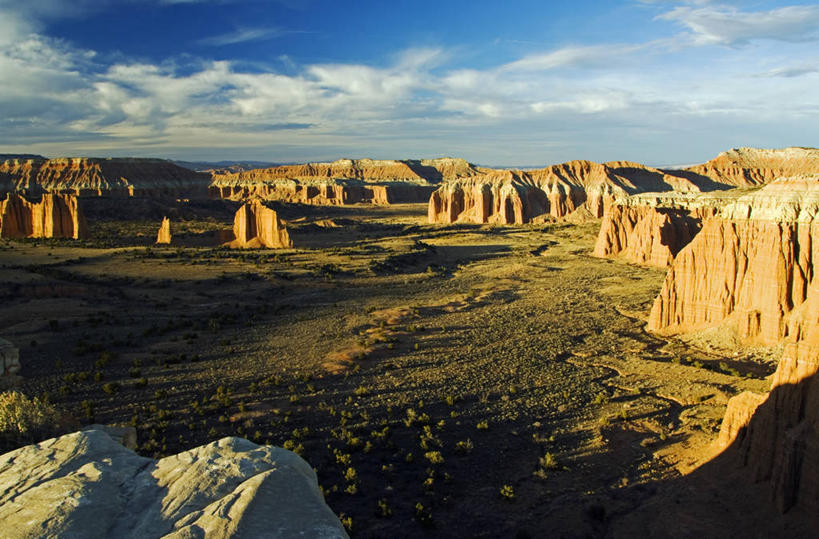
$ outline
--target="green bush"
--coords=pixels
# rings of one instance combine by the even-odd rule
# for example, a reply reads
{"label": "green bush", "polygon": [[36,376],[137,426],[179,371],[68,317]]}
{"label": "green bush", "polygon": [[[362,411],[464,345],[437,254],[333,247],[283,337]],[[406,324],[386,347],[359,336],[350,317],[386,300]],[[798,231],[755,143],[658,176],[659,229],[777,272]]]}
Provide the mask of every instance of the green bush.
{"label": "green bush", "polygon": [[28,444],[37,442],[57,435],[59,431],[59,414],[53,406],[37,398],[31,399],[18,391],[0,392],[0,449],[7,451]]}

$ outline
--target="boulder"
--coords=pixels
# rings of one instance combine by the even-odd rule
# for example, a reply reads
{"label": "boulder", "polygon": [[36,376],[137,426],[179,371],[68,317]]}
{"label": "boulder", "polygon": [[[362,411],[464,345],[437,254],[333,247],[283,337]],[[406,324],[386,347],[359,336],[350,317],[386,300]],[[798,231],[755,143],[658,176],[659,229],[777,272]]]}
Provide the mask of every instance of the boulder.
{"label": "boulder", "polygon": [[171,231],[170,226],[170,221],[168,217],[164,217],[161,224],[157,234],[156,244],[170,244],[172,239]]}
{"label": "boulder", "polygon": [[225,438],[197,448],[157,460],[142,457],[116,442],[102,430],[89,430],[70,434],[18,449],[0,456],[0,527],[7,538],[60,537],[92,538],[195,537],[292,537],[343,538],[347,536],[338,519],[325,503],[314,472],[308,463],[293,453],[277,447],[261,446],[240,438]]}
{"label": "boulder", "polygon": [[278,218],[276,212],[259,201],[244,203],[237,211],[234,218],[233,239],[227,245],[232,248],[287,248],[292,247],[292,242],[284,225]]}
{"label": "boulder", "polygon": [[2,377],[13,376],[18,374],[20,370],[19,353],[19,349],[10,342],[4,339],[0,338],[0,365],[2,368]]}
{"label": "boulder", "polygon": [[31,202],[16,193],[9,193],[4,200],[0,201],[0,237],[13,238],[61,238],[82,239],[88,237],[87,227],[83,213],[80,209],[77,197],[69,195],[47,194],[42,195],[40,202]]}

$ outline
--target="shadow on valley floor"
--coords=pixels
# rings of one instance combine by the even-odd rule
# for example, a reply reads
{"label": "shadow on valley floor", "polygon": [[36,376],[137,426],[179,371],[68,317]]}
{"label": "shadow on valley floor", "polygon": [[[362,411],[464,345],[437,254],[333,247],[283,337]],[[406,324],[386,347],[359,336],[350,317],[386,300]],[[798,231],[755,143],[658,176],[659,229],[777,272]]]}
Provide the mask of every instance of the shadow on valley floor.
{"label": "shadow on valley floor", "polygon": [[635,504],[613,512],[607,519],[607,537],[663,537],[686,538],[719,537],[795,537],[802,538],[815,537],[819,528],[819,486],[817,482],[817,452],[816,417],[819,376],[814,375],[796,384],[787,384],[776,387],[756,410],[747,426],[740,430],[735,440],[722,452],[689,474],[678,479],[656,484],[651,495],[635,497]]}

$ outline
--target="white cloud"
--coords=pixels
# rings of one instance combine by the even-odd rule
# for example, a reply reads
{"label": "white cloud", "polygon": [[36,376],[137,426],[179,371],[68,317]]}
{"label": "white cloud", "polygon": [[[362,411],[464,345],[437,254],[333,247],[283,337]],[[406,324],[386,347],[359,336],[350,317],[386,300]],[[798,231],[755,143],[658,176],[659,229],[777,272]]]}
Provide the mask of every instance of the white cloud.
{"label": "white cloud", "polygon": [[271,28],[248,28],[238,29],[231,32],[203,38],[198,41],[199,44],[209,46],[221,46],[254,41],[261,41],[275,38],[293,32],[288,32],[278,28],[273,27]]}
{"label": "white cloud", "polygon": [[690,30],[696,44],[718,44],[731,45],[744,44],[754,40],[766,39],[790,42],[810,41],[819,39],[819,6],[814,5],[796,6],[788,6],[767,11],[742,11],[731,6],[718,5],[696,8],[686,7],[676,7],[658,18],[678,22]]}

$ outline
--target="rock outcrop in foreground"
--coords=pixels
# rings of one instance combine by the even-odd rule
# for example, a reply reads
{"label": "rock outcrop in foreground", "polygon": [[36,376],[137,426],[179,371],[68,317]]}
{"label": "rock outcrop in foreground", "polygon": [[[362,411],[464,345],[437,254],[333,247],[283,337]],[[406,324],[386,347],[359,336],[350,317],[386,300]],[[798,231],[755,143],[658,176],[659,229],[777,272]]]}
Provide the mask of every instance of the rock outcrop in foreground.
{"label": "rock outcrop in foreground", "polygon": [[667,275],[661,291],[653,306],[648,324],[649,330],[678,333],[701,329],[723,323],[729,325],[741,339],[762,344],[775,344],[786,335],[786,323],[790,314],[805,301],[809,283],[815,274],[819,248],[819,222],[816,218],[819,211],[819,174],[818,176],[779,179],[757,191],[740,197],[723,208],[717,218],[707,219],[699,233],[690,244],[678,253]]}
{"label": "rock outcrop in foreground", "polygon": [[171,537],[177,538],[206,537],[294,537],[343,538],[347,536],[338,519],[327,506],[318,487],[316,476],[309,464],[293,453],[277,447],[259,446],[241,438],[226,438],[192,450],[158,460],[141,457],[117,443],[100,429],[70,434],[18,449],[0,456],[0,527],[7,538],[41,537],[118,538]]}
{"label": "rock outcrop in foreground", "polygon": [[629,162],[617,162],[602,164],[585,161],[573,161],[537,170],[523,171],[517,170],[493,171],[479,176],[445,182],[430,198],[428,212],[429,223],[453,223],[457,222],[519,224],[541,219],[560,219],[583,207],[594,217],[602,217],[606,205],[636,193],[652,191],[700,192],[700,186],[685,178],[673,176],[657,169]]}
{"label": "rock outcrop in foreground", "polygon": [[232,248],[287,248],[292,247],[292,241],[284,225],[279,219],[275,211],[267,207],[260,201],[247,202],[239,208],[235,214],[233,232],[233,240],[228,242],[228,246]]}
{"label": "rock outcrop in foreground", "polygon": [[320,205],[342,205],[363,202],[379,204],[426,202],[438,183],[444,180],[479,175],[482,170],[461,159],[443,158],[427,160],[406,160],[402,161],[365,159],[357,160],[343,159],[332,162],[282,166],[231,173],[215,173],[210,188],[210,197],[236,200],[257,199]]}
{"label": "rock outcrop in foreground", "polygon": [[180,167],[168,161],[157,159],[115,158],[59,158],[55,159],[11,159],[0,163],[0,192],[19,192],[35,195],[43,193],[60,193],[84,196],[206,198],[210,175],[196,172]]}
{"label": "rock outcrop in foreground", "polygon": [[76,197],[68,195],[44,194],[39,202],[31,202],[15,193],[9,193],[4,200],[0,201],[0,237],[11,238],[59,238],[82,239],[88,237],[86,221],[81,211]]}

